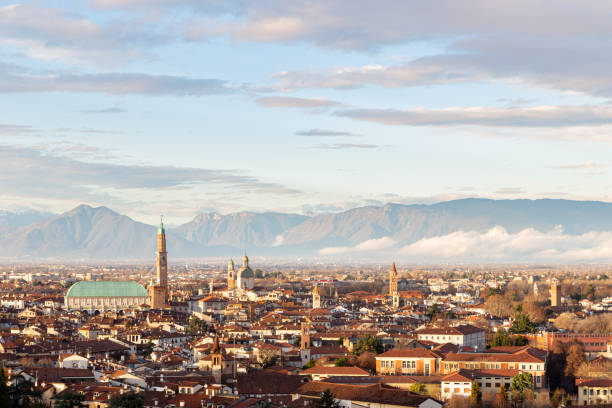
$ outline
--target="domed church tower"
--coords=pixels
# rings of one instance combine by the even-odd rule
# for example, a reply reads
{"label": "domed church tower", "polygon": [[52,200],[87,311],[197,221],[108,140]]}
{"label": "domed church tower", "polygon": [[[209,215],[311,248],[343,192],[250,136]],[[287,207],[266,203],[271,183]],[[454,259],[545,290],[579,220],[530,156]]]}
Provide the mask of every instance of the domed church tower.
{"label": "domed church tower", "polygon": [[237,274],[237,287],[240,289],[253,289],[254,285],[254,273],[249,265],[249,260],[247,255],[245,254],[243,258],[243,265]]}

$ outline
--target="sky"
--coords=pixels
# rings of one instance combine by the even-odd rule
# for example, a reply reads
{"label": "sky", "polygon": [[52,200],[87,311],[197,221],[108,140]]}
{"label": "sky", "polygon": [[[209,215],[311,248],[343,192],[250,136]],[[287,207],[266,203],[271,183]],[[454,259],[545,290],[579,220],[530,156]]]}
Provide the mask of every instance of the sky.
{"label": "sky", "polygon": [[412,2],[408,1],[138,0],[50,0],[0,4],[0,210],[34,209],[59,213],[83,203],[106,206],[140,221],[154,223],[162,213],[171,225],[186,222],[201,212],[276,211],[312,214],[387,203],[429,203],[465,197],[505,199],[542,197],[609,201],[612,130],[612,5],[609,1],[534,1],[493,2],[486,0]]}

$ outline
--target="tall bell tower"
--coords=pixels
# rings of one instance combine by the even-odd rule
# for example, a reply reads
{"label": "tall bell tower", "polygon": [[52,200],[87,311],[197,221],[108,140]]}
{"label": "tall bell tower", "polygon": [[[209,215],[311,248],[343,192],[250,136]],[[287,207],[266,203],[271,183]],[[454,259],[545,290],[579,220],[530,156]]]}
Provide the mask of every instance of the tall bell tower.
{"label": "tall bell tower", "polygon": [[395,262],[393,262],[389,274],[389,296],[394,296],[395,293],[398,292],[398,274],[396,269]]}
{"label": "tall bell tower", "polygon": [[157,285],[162,286],[166,288],[168,287],[168,278],[167,259],[166,242],[165,231],[163,223],[163,217],[162,217],[158,231],[157,240]]}
{"label": "tall bell tower", "polygon": [[162,218],[158,232],[157,239],[157,260],[156,264],[157,274],[155,285],[149,287],[150,304],[153,309],[164,309],[168,300],[168,283],[167,254],[166,247],[165,230],[163,224],[163,218]]}

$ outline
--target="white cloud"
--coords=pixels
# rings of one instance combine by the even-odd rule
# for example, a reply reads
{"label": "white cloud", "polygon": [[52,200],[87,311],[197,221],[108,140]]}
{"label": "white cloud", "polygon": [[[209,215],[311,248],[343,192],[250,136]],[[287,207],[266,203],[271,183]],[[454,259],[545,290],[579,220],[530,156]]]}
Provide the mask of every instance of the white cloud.
{"label": "white cloud", "polygon": [[155,24],[147,24],[142,19],[136,23],[125,16],[119,21],[111,20],[101,24],[80,15],[75,11],[30,4],[12,4],[0,8],[0,44],[25,52],[29,57],[46,60],[59,60],[83,63],[99,63],[103,65],[135,58],[147,55],[147,47],[154,43],[158,44],[165,41],[164,36],[157,33]]}
{"label": "white cloud", "polygon": [[257,99],[257,103],[263,106],[269,107],[290,108],[322,108],[339,105],[339,102],[329,100],[321,97],[315,98],[304,98],[284,96],[275,96],[273,97],[262,97]]}
{"label": "white cloud", "polygon": [[281,246],[283,245],[285,240],[282,234],[280,234],[276,236],[274,242],[272,243],[272,247],[276,247]]}
{"label": "white cloud", "polygon": [[340,247],[331,247],[323,248],[317,252],[321,255],[337,255],[349,253],[354,252],[370,252],[383,250],[391,248],[396,245],[396,241],[391,238],[387,237],[383,237],[378,239],[373,239],[367,240],[355,246],[351,247],[346,246]]}
{"label": "white cloud", "polygon": [[595,169],[603,167],[602,165],[593,161],[586,161],[586,162],[575,164],[568,164],[564,165],[554,166],[554,168],[562,169],[577,170],[582,170]]}
{"label": "white cloud", "polygon": [[315,128],[304,130],[295,132],[295,135],[299,136],[312,137],[356,137],[360,135],[358,135],[344,131],[339,131],[323,129]]}
{"label": "white cloud", "polygon": [[218,79],[200,78],[192,78],[180,76],[156,75],[141,73],[110,72],[106,73],[79,73],[59,71],[32,72],[23,67],[0,63],[0,93],[35,92],[62,92],[101,93],[111,95],[119,95],[134,94],[152,96],[198,96],[216,94],[225,94],[233,92],[226,82]]}
{"label": "white cloud", "polygon": [[383,146],[372,144],[365,144],[343,143],[337,143],[333,144],[319,144],[311,147],[315,149],[332,150],[337,150],[358,149],[375,149]]}
{"label": "white cloud", "polygon": [[579,235],[566,235],[560,225],[550,232],[543,232],[528,228],[513,234],[502,227],[498,226],[485,232],[469,231],[458,231],[447,235],[423,239],[403,247],[400,252],[409,259],[430,261],[439,260],[458,262],[524,262],[541,261],[558,263],[571,262],[589,262],[608,261],[612,260],[612,232],[590,232]]}
{"label": "white cloud", "polygon": [[351,109],[336,112],[336,115],[362,121],[374,122],[389,125],[414,126],[446,126],[467,125],[497,127],[561,127],[607,125],[612,124],[612,107],[595,105],[581,105],[579,106],[553,106],[513,107],[503,108],[478,106],[474,107],[452,107],[441,109],[429,109],[421,108],[409,110],[387,109]]}

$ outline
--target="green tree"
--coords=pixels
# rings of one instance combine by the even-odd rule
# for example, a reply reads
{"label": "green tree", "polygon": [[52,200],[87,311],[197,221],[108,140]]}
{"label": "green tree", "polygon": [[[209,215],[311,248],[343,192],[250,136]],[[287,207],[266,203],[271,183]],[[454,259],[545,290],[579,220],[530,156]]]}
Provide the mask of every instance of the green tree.
{"label": "green tree", "polygon": [[109,408],[143,408],[143,394],[139,393],[130,392],[116,395],[112,397],[109,401]]}
{"label": "green tree", "polygon": [[0,408],[11,408],[12,404],[10,399],[9,392],[8,379],[5,373],[4,367],[0,365]]}
{"label": "green tree", "polygon": [[321,398],[316,401],[314,405],[314,408],[339,408],[339,404],[335,399],[334,394],[328,389],[326,390],[325,390],[321,396]]}
{"label": "green tree", "polygon": [[153,351],[154,345],[150,340],[147,345],[143,351],[143,355],[146,359],[147,358],[151,355]]}
{"label": "green tree", "polygon": [[510,332],[515,334],[520,333],[531,333],[535,332],[535,325],[531,321],[527,315],[520,312],[516,317],[510,329]]}
{"label": "green tree", "polygon": [[517,391],[519,396],[520,400],[524,399],[527,391],[532,390],[534,386],[533,383],[533,378],[532,374],[526,372],[522,372],[513,377],[510,389],[513,391]]}
{"label": "green tree", "polygon": [[73,392],[70,390],[66,390],[58,394],[54,398],[54,408],[82,408],[86,406],[83,404],[84,398],[85,398],[83,394]]}
{"label": "green tree", "polygon": [[414,382],[416,383],[411,384],[409,388],[409,391],[419,394],[424,395],[428,395],[428,391],[424,383]]}
{"label": "green tree", "polygon": [[494,407],[497,408],[506,408],[508,407],[507,396],[507,392],[506,388],[504,384],[502,384],[499,391],[496,395],[494,401]]}
{"label": "green tree", "polygon": [[438,305],[436,304],[432,304],[428,309],[425,314],[427,316],[431,319],[432,321],[438,312]]}
{"label": "green tree", "polygon": [[508,334],[504,328],[500,327],[495,334],[495,335],[492,342],[492,347],[505,346],[511,346],[512,342]]}
{"label": "green tree", "polygon": [[348,361],[346,357],[339,357],[341,358],[337,358],[334,362],[334,364],[336,367],[340,367],[347,366],[348,362]]}
{"label": "green tree", "polygon": [[13,408],[23,408],[28,407],[35,401],[39,400],[41,397],[41,392],[36,390],[33,382],[25,380],[22,376],[14,378],[13,384],[8,387],[8,392]]}
{"label": "green tree", "polygon": [[301,337],[298,336],[293,339],[292,344],[296,347],[300,347],[301,343]]}
{"label": "green tree", "polygon": [[188,332],[193,335],[198,335],[206,333],[209,329],[208,324],[204,321],[194,316],[189,321],[189,323],[187,329]]}
{"label": "green tree", "polygon": [[558,407],[565,399],[565,393],[562,389],[558,388],[556,388],[551,398],[551,405],[554,407]]}
{"label": "green tree", "polygon": [[481,404],[482,398],[482,392],[479,385],[478,381],[474,380],[472,383],[471,390],[470,398],[474,406],[477,406]]}
{"label": "green tree", "polygon": [[316,361],[314,360],[309,360],[303,367],[303,369],[307,369],[312,368],[316,365]]}
{"label": "green tree", "polygon": [[522,335],[517,335],[514,340],[514,345],[517,346],[523,346],[528,345],[528,341],[526,337]]}
{"label": "green tree", "polygon": [[372,335],[368,335],[358,340],[353,350],[353,354],[360,355],[365,352],[370,352],[374,353],[379,354],[383,352],[383,347],[382,343],[380,339]]}

